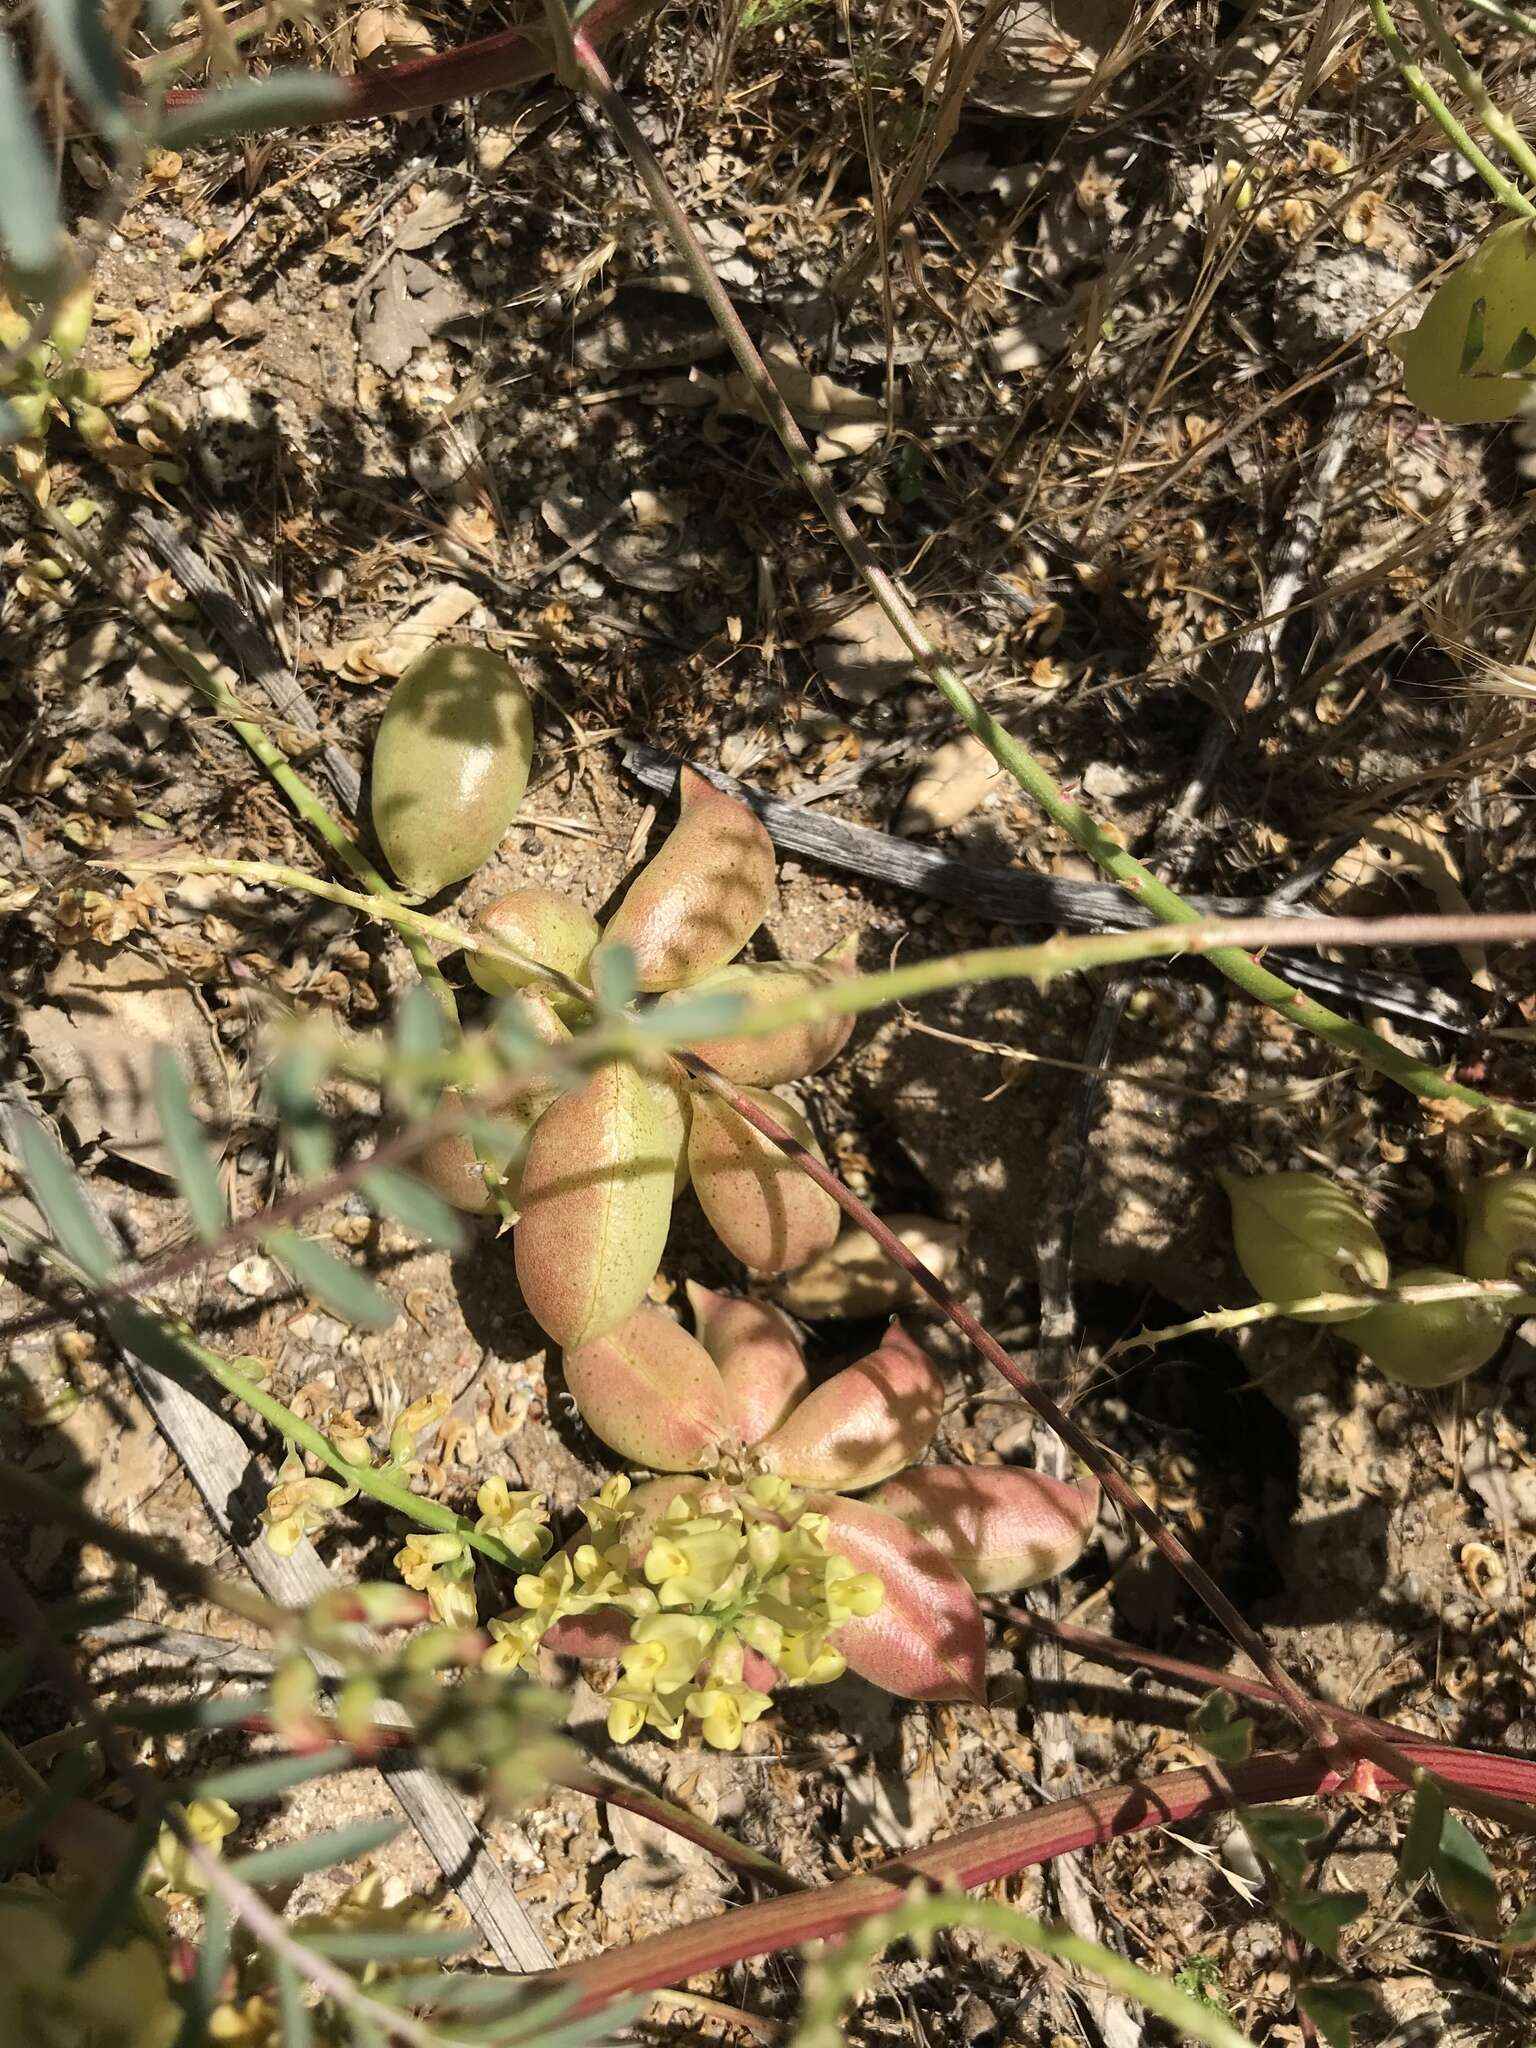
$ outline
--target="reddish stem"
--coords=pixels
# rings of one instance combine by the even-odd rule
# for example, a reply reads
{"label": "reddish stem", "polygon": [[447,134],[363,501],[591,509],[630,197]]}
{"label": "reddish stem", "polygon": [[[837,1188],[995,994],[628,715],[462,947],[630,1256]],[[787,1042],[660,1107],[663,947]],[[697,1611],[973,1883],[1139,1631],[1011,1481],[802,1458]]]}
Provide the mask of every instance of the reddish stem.
{"label": "reddish stem", "polygon": [[[1263,1755],[1225,1769],[1188,1769],[1127,1786],[1111,1786],[919,1848],[872,1871],[798,1896],[776,1899],[701,1920],[555,1973],[555,1980],[578,1987],[572,2018],[626,1995],[665,1987],[754,1957],[840,1936],[864,1921],[898,1905],[913,1880],[977,1890],[1060,1855],[1163,1825],[1184,1823],[1216,1811],[1329,1795],[1347,1781],[1328,1754],[1313,1749],[1294,1756]],[[1453,1786],[1527,1802],[1536,1801],[1536,1763],[1412,1742],[1400,1745],[1407,1765],[1431,1769]],[[1384,1794],[1404,1791],[1404,1780],[1378,1769],[1374,1785]],[[1536,1832],[1535,1809],[1527,1817],[1528,1831]]]}
{"label": "reddish stem", "polygon": [[[471,99],[546,75],[555,69],[547,40],[541,31],[512,29],[456,49],[410,59],[376,72],[357,72],[339,80],[347,95],[340,106],[300,124],[287,117],[254,125],[242,132],[252,134],[297,125],[320,126],[422,110],[450,101]],[[596,0],[581,22],[584,36],[599,43],[656,10],[660,0]],[[165,93],[166,106],[177,111],[200,104],[210,96],[203,88],[178,88]]]}

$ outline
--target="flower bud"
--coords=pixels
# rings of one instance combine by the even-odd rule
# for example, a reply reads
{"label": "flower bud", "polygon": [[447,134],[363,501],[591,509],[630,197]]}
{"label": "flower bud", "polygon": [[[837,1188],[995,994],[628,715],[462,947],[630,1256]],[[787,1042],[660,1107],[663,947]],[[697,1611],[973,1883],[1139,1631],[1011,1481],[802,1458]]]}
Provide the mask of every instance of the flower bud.
{"label": "flower bud", "polygon": [[936,1366],[895,1321],[877,1349],[812,1390],[792,1412],[785,1423],[758,1447],[764,1469],[796,1485],[837,1490],[861,1490],[889,1478],[923,1455],[942,1416],[944,1387]]}
{"label": "flower bud", "polygon": [[[599,939],[598,923],[584,907],[554,889],[527,886],[502,896],[475,916],[472,928],[476,936],[504,946],[534,962],[585,983],[591,954]],[[574,1002],[533,968],[519,968],[482,953],[470,952],[465,956],[471,977],[484,991],[499,996],[533,985],[549,987],[556,1002]]]}
{"label": "flower bud", "polygon": [[55,312],[49,334],[49,340],[59,355],[67,361],[77,354],[88,338],[94,307],[94,290],[88,283],[78,287],[66,296]]}
{"label": "flower bud", "polygon": [[624,1460],[657,1470],[679,1472],[711,1467],[735,1433],[720,1372],[702,1345],[661,1310],[644,1305],[605,1334],[566,1351],[563,1365],[567,1387],[588,1427]]}
{"label": "flower bud", "polygon": [[604,942],[623,943],[634,953],[640,990],[647,992],[670,990],[701,978],[731,960],[757,929],[774,901],[774,849],[766,831],[747,806],[721,792],[686,765],[679,775],[680,819],[652,860],[635,877],[604,934]]}
{"label": "flower bud", "polygon": [[558,1098],[535,1126],[524,1165],[515,1249],[517,1275],[528,1308],[548,1334],[564,1348],[574,1348],[613,1329],[641,1304],[660,1263],[670,1220],[673,1190],[673,1159],[652,1090],[633,1066],[615,1061],[600,1069],[580,1089]]}
{"label": "flower bud", "polygon": [[374,829],[389,865],[404,888],[427,898],[472,873],[495,852],[522,799],[534,752],[533,716],[528,696],[510,663],[485,648],[442,643],[412,661],[393,688],[373,750],[371,806]]}
{"label": "flower bud", "polygon": [[[891,1262],[862,1227],[850,1224],[825,1253],[772,1285],[773,1298],[793,1315],[809,1320],[850,1319],[889,1315],[926,1298],[910,1275]],[[913,1254],[941,1280],[948,1278],[958,1263],[962,1231],[955,1225],[915,1215],[899,1214],[881,1219]]]}
{"label": "flower bud", "polygon": [[[691,1051],[736,1085],[771,1087],[810,1076],[828,1065],[845,1047],[857,1021],[851,1015],[788,1025],[770,1035],[756,1038],[726,1036],[694,1042]],[[768,1008],[830,986],[853,972],[852,946],[847,944],[811,963],[735,963],[689,985],[680,1001],[711,994],[741,996],[749,1010]]]}
{"label": "flower bud", "polygon": [[[1334,1181],[1318,1173],[1294,1172],[1246,1177],[1218,1175],[1232,1208],[1234,1249],[1243,1272],[1263,1301],[1282,1302],[1328,1293],[1353,1293],[1388,1285],[1389,1263],[1385,1247],[1362,1209]],[[1342,1311],[1311,1311],[1294,1319],[1329,1324],[1351,1321],[1367,1313],[1364,1307]]]}
{"label": "flower bud", "polygon": [[810,1387],[798,1334],[787,1316],[768,1303],[729,1297],[689,1282],[686,1287],[698,1338],[718,1366],[735,1422],[744,1443],[754,1444],[777,1428]]}
{"label": "flower bud", "polygon": [[[841,1214],[834,1199],[777,1146],[709,1090],[695,1086],[688,1152],[693,1187],[710,1225],[727,1249],[754,1272],[777,1273],[802,1265],[830,1247],[836,1238]],[[768,1091],[744,1088],[741,1092],[763,1110],[824,1165],[824,1155],[803,1115]]]}
{"label": "flower bud", "polygon": [[956,1568],[932,1545],[891,1515],[867,1503],[827,1494],[814,1503],[828,1517],[828,1549],[852,1563],[857,1573],[874,1575],[884,1588],[884,1599],[871,1615],[847,1619],[832,1633],[831,1644],[855,1674],[899,1697],[921,1700],[970,1700],[982,1705],[986,1696],[984,1625],[976,1596]]}
{"label": "flower bud", "polygon": [[[1487,1363],[1499,1349],[1508,1326],[1509,1304],[1495,1299],[1469,1297],[1438,1302],[1383,1302],[1352,1322],[1347,1336],[1388,1379],[1400,1384],[1430,1389],[1460,1381]],[[1405,1287],[1455,1282],[1465,1276],[1443,1269],[1413,1268],[1394,1275],[1395,1284]]]}
{"label": "flower bud", "polygon": [[1009,1466],[956,1467],[932,1465],[907,1470],[880,1487],[870,1502],[890,1513],[930,1543],[957,1568],[976,1592],[993,1596],[1036,1586],[1068,1569],[1081,1554],[1094,1530],[1100,1490],[1094,1479],[1071,1484],[1031,1470]]}
{"label": "flower bud", "polygon": [[1533,1297],[1505,1304],[1506,1312],[1527,1313],[1536,1308],[1536,1172],[1516,1172],[1485,1176],[1473,1182],[1463,1193],[1463,1269],[1470,1278],[1533,1281]]}

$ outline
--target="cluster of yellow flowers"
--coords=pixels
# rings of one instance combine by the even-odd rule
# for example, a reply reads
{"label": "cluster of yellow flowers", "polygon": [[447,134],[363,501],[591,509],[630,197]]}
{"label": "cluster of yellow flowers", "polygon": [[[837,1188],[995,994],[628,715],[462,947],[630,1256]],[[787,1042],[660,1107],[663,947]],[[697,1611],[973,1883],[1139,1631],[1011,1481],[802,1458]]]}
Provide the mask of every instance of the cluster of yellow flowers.
{"label": "cluster of yellow flowers", "polygon": [[[465,1539],[452,1533],[417,1532],[408,1536],[394,1561],[408,1587],[427,1595],[435,1618],[446,1627],[473,1628],[479,1617],[474,1585],[474,1554]],[[545,1518],[544,1497],[536,1492],[512,1491],[501,1477],[484,1482],[477,1493],[477,1532],[496,1537],[521,1564],[537,1567],[548,1554],[553,1540]]]}
{"label": "cluster of yellow flowers", "polygon": [[[301,1455],[291,1449],[279,1470],[278,1484],[270,1490],[262,1516],[268,1547],[281,1557],[291,1554],[304,1539],[319,1534],[340,1509],[356,1497],[357,1489],[336,1479],[309,1475]],[[378,1469],[410,1480],[421,1470],[416,1451],[418,1437],[441,1420],[451,1403],[448,1394],[440,1390],[407,1405],[396,1418],[390,1430],[388,1458]],[[366,1429],[350,1412],[337,1410],[327,1418],[326,1429],[332,1445],[346,1462],[367,1470],[374,1466],[374,1450]]]}
{"label": "cluster of yellow flowers", "polygon": [[802,1685],[831,1682],[846,1668],[828,1637],[844,1620],[875,1613],[884,1598],[880,1581],[827,1550],[827,1518],[807,1510],[805,1497],[782,1480],[762,1474],[743,1484],[676,1493],[647,1535],[627,1478],[617,1477],[584,1504],[588,1538],[515,1582],[517,1609],[489,1623],[495,1646],[486,1658],[487,1669],[518,1670],[530,1663],[540,1642],[558,1622],[606,1608],[631,1615],[630,1641],[620,1654],[621,1675],[610,1693],[608,1731],[615,1741],[628,1742],[648,1725],[675,1739],[691,1717],[714,1748],[736,1749],[744,1727],[767,1711],[770,1696],[747,1682],[749,1651],[768,1662],[785,1682]]}

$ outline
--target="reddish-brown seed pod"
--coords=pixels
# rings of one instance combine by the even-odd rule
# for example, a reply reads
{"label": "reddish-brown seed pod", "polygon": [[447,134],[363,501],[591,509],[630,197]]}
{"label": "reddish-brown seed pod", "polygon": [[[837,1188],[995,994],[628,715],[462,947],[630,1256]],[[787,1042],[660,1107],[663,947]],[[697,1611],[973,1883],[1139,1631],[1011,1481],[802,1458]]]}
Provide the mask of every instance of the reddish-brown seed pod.
{"label": "reddish-brown seed pod", "polygon": [[774,1433],[762,1442],[757,1451],[765,1469],[797,1485],[844,1491],[868,1488],[904,1469],[926,1452],[942,1414],[944,1388],[938,1368],[894,1320],[878,1348],[812,1390]]}
{"label": "reddish-brown seed pod", "polygon": [[674,1165],[662,1120],[647,1080],[625,1062],[614,1062],[600,1069],[581,1088],[557,1099],[536,1125],[524,1165],[515,1246],[517,1276],[528,1308],[548,1334],[566,1349],[578,1346],[612,1329],[641,1304],[659,1265],[670,1221]]}
{"label": "reddish-brown seed pod", "polygon": [[718,1366],[736,1425],[745,1444],[754,1444],[778,1427],[806,1392],[810,1384],[798,1335],[790,1319],[770,1304],[722,1295],[690,1281],[686,1286],[698,1338]]}
{"label": "reddish-brown seed pod", "polygon": [[651,861],[637,875],[604,933],[604,943],[623,943],[635,956],[639,989],[649,992],[671,990],[706,976],[733,958],[761,924],[774,900],[775,868],[772,841],[748,807],[721,792],[694,770],[684,765],[679,778],[680,813],[677,824]]}
{"label": "reddish-brown seed pod", "polygon": [[[811,1320],[852,1319],[891,1314],[927,1299],[911,1275],[891,1261],[860,1225],[847,1226],[827,1253],[775,1283],[771,1291],[776,1301],[795,1316]],[[961,1233],[955,1225],[916,1215],[892,1214],[881,1219],[903,1243],[940,1281],[948,1278],[958,1263]]]}
{"label": "reddish-brown seed pod", "polygon": [[[596,921],[585,908],[557,890],[536,886],[513,890],[487,906],[473,920],[474,935],[505,946],[539,964],[585,982],[590,956],[600,937]],[[470,951],[465,958],[474,982],[493,995],[504,995],[529,986],[554,987],[533,969],[518,968],[489,956]]]}
{"label": "reddish-brown seed pod", "polygon": [[[840,1212],[833,1198],[783,1152],[707,1088],[691,1089],[692,1119],[689,1141],[689,1164],[694,1190],[711,1226],[730,1252],[755,1272],[772,1275],[806,1263],[831,1246],[838,1232]],[[745,1088],[741,1090],[824,1165],[824,1156],[805,1118],[779,1097],[766,1091]]]}
{"label": "reddish-brown seed pod", "polygon": [[984,1625],[976,1596],[959,1572],[931,1545],[892,1516],[866,1503],[835,1495],[817,1495],[810,1506],[829,1517],[828,1548],[882,1581],[883,1604],[871,1617],[847,1620],[830,1639],[855,1674],[897,1696],[918,1700],[969,1700],[984,1705],[986,1696]]}
{"label": "reddish-brown seed pod", "polygon": [[[734,1084],[769,1088],[813,1075],[831,1062],[845,1047],[857,1020],[847,1015],[788,1025],[769,1035],[755,1038],[726,1035],[694,1042],[689,1049]],[[738,996],[749,1010],[767,1008],[830,986],[854,972],[853,944],[849,941],[811,963],[736,962],[687,987],[676,1000],[711,994]]]}
{"label": "reddish-brown seed pod", "polygon": [[906,1470],[880,1487],[870,1503],[892,1514],[946,1556],[977,1593],[997,1595],[1033,1587],[1071,1567],[1093,1534],[1099,1499],[1099,1483],[1090,1479],[1074,1484],[1016,1466],[961,1467],[933,1465]]}
{"label": "reddish-brown seed pod", "polygon": [[564,1371],[567,1388],[588,1427],[624,1460],[659,1471],[682,1472],[713,1468],[723,1445],[736,1439],[726,1392],[718,1369],[703,1346],[660,1309],[643,1305],[607,1333],[565,1352]]}
{"label": "reddish-brown seed pod", "polygon": [[[506,1106],[495,1113],[496,1139],[484,1138],[479,1149],[470,1134],[461,1130],[433,1141],[420,1152],[416,1166],[423,1180],[443,1199],[467,1213],[482,1215],[495,1212],[496,1203],[486,1179],[480,1152],[502,1177],[502,1193],[515,1207],[524,1163],[536,1120],[552,1099],[547,1091],[530,1100]],[[457,1099],[452,1091],[444,1091],[443,1107],[449,1106]]]}

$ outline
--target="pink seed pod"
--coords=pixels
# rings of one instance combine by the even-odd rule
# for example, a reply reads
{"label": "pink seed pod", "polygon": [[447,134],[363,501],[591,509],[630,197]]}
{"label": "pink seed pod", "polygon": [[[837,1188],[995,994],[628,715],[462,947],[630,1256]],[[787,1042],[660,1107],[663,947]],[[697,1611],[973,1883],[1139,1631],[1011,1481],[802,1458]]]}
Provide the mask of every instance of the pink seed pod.
{"label": "pink seed pod", "polygon": [[765,829],[745,805],[721,792],[690,767],[683,766],[679,780],[680,812],[677,824],[651,861],[636,876],[604,934],[604,943],[623,943],[635,954],[639,989],[648,992],[671,990],[704,977],[733,958],[761,924],[775,898],[775,865],[772,843]]}
{"label": "pink seed pod", "polygon": [[[788,1156],[707,1088],[694,1087],[688,1161],[694,1190],[711,1226],[728,1250],[753,1272],[775,1274],[803,1264],[828,1248],[836,1238],[841,1214],[834,1200]],[[805,1118],[779,1097],[761,1089],[741,1090],[824,1165],[824,1156]]]}
{"label": "pink seed pod", "polygon": [[984,1622],[976,1597],[959,1572],[936,1549],[894,1517],[867,1503],[833,1495],[818,1495],[810,1505],[829,1519],[828,1550],[847,1557],[859,1571],[878,1575],[884,1589],[883,1603],[872,1616],[848,1620],[830,1638],[855,1674],[897,1696],[917,1700],[968,1700],[984,1705],[986,1694]]}
{"label": "pink seed pod", "polygon": [[642,1306],[609,1332],[565,1353],[564,1370],[567,1387],[588,1427],[624,1460],[660,1471],[683,1472],[713,1467],[723,1446],[736,1438],[722,1375],[703,1346],[660,1309]]}
{"label": "pink seed pod", "polygon": [[690,1177],[688,1143],[692,1114],[691,1095],[681,1068],[670,1065],[661,1071],[646,1077],[661,1120],[673,1166],[674,1199],[687,1189]]}
{"label": "pink seed pod", "polygon": [[[476,936],[505,946],[534,962],[585,982],[590,956],[600,937],[596,921],[584,907],[555,889],[532,885],[507,893],[478,913],[472,927]],[[465,956],[472,979],[489,993],[501,996],[531,985],[549,990],[553,985],[531,968],[526,969],[471,951]]]}
{"label": "pink seed pod", "polygon": [[878,1348],[813,1389],[757,1451],[764,1468],[798,1486],[854,1492],[872,1486],[902,1470],[926,1452],[942,1415],[944,1388],[937,1367],[894,1319]]}
{"label": "pink seed pod", "polygon": [[[857,1021],[850,1015],[788,1025],[768,1036],[749,1038],[726,1036],[694,1042],[690,1050],[736,1085],[770,1087],[808,1077],[828,1065],[845,1047]],[[813,963],[734,963],[687,987],[685,999],[708,993],[739,996],[750,1009],[770,1007],[833,985],[854,971],[854,941],[846,941]]]}
{"label": "pink seed pod", "polygon": [[755,1444],[779,1426],[806,1392],[810,1384],[798,1335],[790,1319],[770,1304],[726,1296],[689,1281],[687,1291],[698,1337],[720,1370],[733,1416],[744,1443]]}
{"label": "pink seed pod", "polygon": [[1095,1479],[1072,1484],[1023,1468],[1008,1466],[960,1467],[934,1465],[907,1470],[880,1487],[870,1502],[895,1516],[952,1562],[978,1594],[999,1595],[1034,1587],[1068,1569],[1081,1554],[1095,1529],[1100,1489]]}
{"label": "pink seed pod", "polygon": [[[419,1153],[416,1168],[425,1182],[443,1199],[469,1214],[492,1214],[496,1206],[474,1138],[461,1130],[435,1140]],[[518,1104],[496,1112],[497,1137],[482,1141],[486,1159],[500,1175],[506,1199],[516,1204],[523,1165],[536,1119],[553,1098],[546,1092],[533,1099],[530,1116],[522,1114]],[[444,1091],[443,1107],[457,1100],[452,1091]]]}
{"label": "pink seed pod", "polygon": [[661,1261],[672,1210],[674,1163],[665,1127],[648,1082],[632,1066],[616,1061],[600,1069],[581,1088],[558,1098],[539,1120],[528,1149],[520,1190],[520,1218],[515,1235],[516,1271],[527,1307],[551,1338],[569,1350],[612,1330],[641,1303]]}

